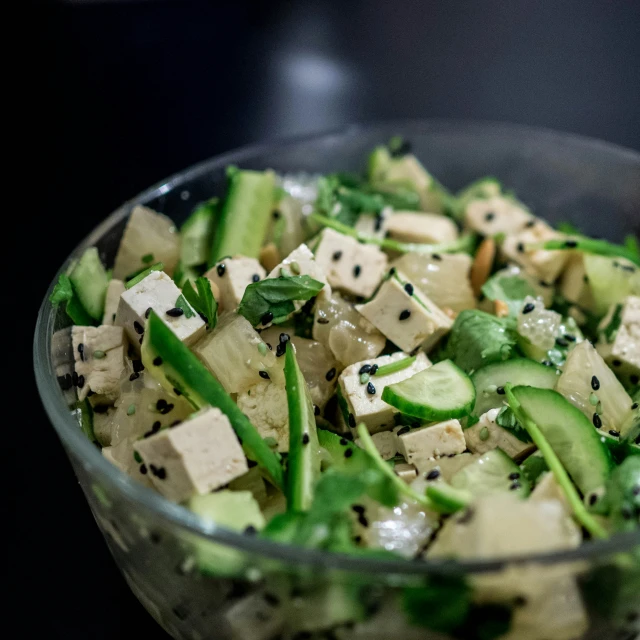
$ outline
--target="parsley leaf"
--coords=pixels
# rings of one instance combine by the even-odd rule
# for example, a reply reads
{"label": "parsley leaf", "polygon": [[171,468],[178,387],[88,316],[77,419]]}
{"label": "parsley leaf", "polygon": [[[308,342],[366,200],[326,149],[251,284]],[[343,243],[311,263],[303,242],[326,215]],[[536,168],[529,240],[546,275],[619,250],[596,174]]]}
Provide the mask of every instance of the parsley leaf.
{"label": "parsley leaf", "polygon": [[66,274],[61,274],[57,282],[49,299],[52,305],[56,306],[61,303],[69,301],[73,295],[73,290],[71,282],[69,278]]}
{"label": "parsley leaf", "polygon": [[500,410],[496,417],[496,424],[509,431],[522,442],[531,444],[532,440],[528,433],[517,420],[511,408],[505,405]]}
{"label": "parsley leaf", "polygon": [[536,292],[532,286],[524,279],[516,275],[495,274],[482,287],[482,292],[490,301],[501,300],[506,303],[509,308],[510,315],[516,316],[522,307],[522,301],[528,296],[536,297]]}
{"label": "parsley leaf", "polygon": [[604,328],[602,332],[605,338],[607,343],[612,343],[615,339],[615,337],[621,324],[622,316],[623,304],[617,304],[610,319],[608,323]]}
{"label": "parsley leaf", "polygon": [[211,284],[208,278],[202,276],[197,278],[195,282],[197,291],[193,287],[190,281],[185,282],[182,293],[187,302],[192,306],[195,311],[205,318],[208,330],[215,328],[217,321],[217,316],[218,304],[211,290]]}
{"label": "parsley leaf", "polygon": [[182,294],[177,298],[175,305],[178,308],[182,309],[184,313],[184,317],[188,319],[195,316],[195,312],[194,311],[185,298]]}
{"label": "parsley leaf", "polygon": [[259,325],[264,315],[268,313],[273,314],[273,323],[277,324],[285,321],[295,310],[294,301],[306,301],[317,295],[323,289],[324,284],[306,275],[300,276],[281,276],[277,278],[268,278],[258,282],[250,284],[246,289],[238,309],[238,313],[243,316],[254,326]]}

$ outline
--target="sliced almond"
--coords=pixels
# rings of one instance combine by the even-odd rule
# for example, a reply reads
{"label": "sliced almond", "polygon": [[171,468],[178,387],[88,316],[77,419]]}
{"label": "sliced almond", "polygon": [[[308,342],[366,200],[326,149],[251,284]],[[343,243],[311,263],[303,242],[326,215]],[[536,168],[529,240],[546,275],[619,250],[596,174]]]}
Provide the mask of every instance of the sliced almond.
{"label": "sliced almond", "polygon": [[262,248],[259,256],[259,260],[263,267],[269,272],[271,271],[280,264],[281,260],[278,249],[274,243],[269,243]]}
{"label": "sliced almond", "polygon": [[470,275],[471,286],[476,297],[480,295],[482,287],[487,280],[491,271],[495,257],[496,251],[496,245],[493,238],[487,237],[482,242],[479,247],[472,265]]}

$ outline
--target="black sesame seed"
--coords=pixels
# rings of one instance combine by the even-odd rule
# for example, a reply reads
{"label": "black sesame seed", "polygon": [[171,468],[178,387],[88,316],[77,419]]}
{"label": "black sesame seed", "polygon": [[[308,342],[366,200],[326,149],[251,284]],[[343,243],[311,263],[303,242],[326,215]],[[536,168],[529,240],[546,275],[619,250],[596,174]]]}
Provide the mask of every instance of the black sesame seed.
{"label": "black sesame seed", "polygon": [[393,267],[389,270],[388,275],[391,277],[395,275],[396,273],[396,269],[397,268]]}
{"label": "black sesame seed", "polygon": [[541,364],[548,367],[552,367],[554,366],[552,362],[549,360],[544,360]]}
{"label": "black sesame seed", "polygon": [[272,218],[276,220],[280,218],[281,215],[280,211],[276,210],[275,209],[272,213]]}
{"label": "black sesame seed", "polygon": [[317,319],[317,323],[323,325],[328,324],[329,322],[329,320],[325,318],[321,317]]}
{"label": "black sesame seed", "polygon": [[365,513],[365,509],[366,510],[364,506],[358,504],[354,504],[351,508],[353,512],[354,512],[361,515]]}
{"label": "black sesame seed", "polygon": [[440,477],[441,473],[439,469],[432,469],[432,470],[428,472],[425,476],[427,480],[434,480]]}
{"label": "black sesame seed", "polygon": [[160,411],[165,408],[166,408],[167,404],[168,404],[166,400],[162,398],[160,398],[156,403],[156,408],[159,412]]}
{"label": "black sesame seed", "polygon": [[162,358],[159,356],[158,356],[154,358],[153,362],[154,366],[161,366],[163,362]]}
{"label": "black sesame seed", "polygon": [[564,338],[570,342],[575,342],[577,337],[571,334],[564,334]]}
{"label": "black sesame seed", "polygon": [[592,506],[596,503],[598,499],[598,495],[594,493],[595,494],[591,494],[588,501],[590,506]]}
{"label": "black sesame seed", "polygon": [[144,475],[146,475],[148,471],[147,467],[145,464],[141,464],[139,468],[140,473]]}
{"label": "black sesame seed", "polygon": [[140,335],[144,333],[144,329],[141,324],[137,321],[134,321],[133,324],[134,329],[136,332],[136,333]]}
{"label": "black sesame seed", "polygon": [[353,454],[353,449],[347,449],[346,451],[345,449],[344,456],[346,458],[350,458]]}
{"label": "black sesame seed", "polygon": [[256,283],[260,281],[260,275],[258,274],[253,274],[252,278],[251,278],[253,283]]}
{"label": "black sesame seed", "polygon": [[517,482],[513,482],[509,487],[509,490],[514,491],[522,487],[520,483],[516,481]]}
{"label": "black sesame seed", "polygon": [[367,519],[364,515],[360,514],[358,518],[358,521],[360,525],[366,528],[369,526],[369,523]]}
{"label": "black sesame seed", "polygon": [[633,514],[632,510],[628,506],[624,506],[621,510],[621,514],[624,520],[631,520],[633,516]]}
{"label": "black sesame seed", "polygon": [[410,310],[404,309],[399,315],[399,320],[401,321],[405,320],[409,318],[411,314]]}
{"label": "black sesame seed", "polygon": [[536,223],[535,219],[532,219],[528,221],[527,222],[525,225],[526,228],[530,228],[534,226]]}
{"label": "black sesame seed", "polygon": [[594,374],[591,379],[591,386],[594,391],[595,391],[599,390],[600,386],[600,384],[599,379]]}
{"label": "black sesame seed", "polygon": [[72,386],[78,387],[78,375],[76,371],[73,371],[73,373],[71,375]]}
{"label": "black sesame seed", "polygon": [[376,374],[379,368],[379,365],[377,364],[373,364],[375,365],[371,365],[371,368],[369,372],[371,376],[372,376]]}
{"label": "black sesame seed", "polygon": [[487,212],[485,215],[485,220],[486,222],[490,222],[495,219],[495,214],[492,212]]}
{"label": "black sesame seed", "polygon": [[616,367],[618,367],[622,364],[620,360],[616,359],[615,358],[612,362],[612,365]]}
{"label": "black sesame seed", "polygon": [[320,408],[316,405],[314,403],[313,407],[314,411],[314,415],[316,416],[320,415]]}
{"label": "black sesame seed", "polygon": [[84,350],[84,345],[85,344],[81,343],[79,344],[78,345],[77,350],[81,357],[81,360],[84,361],[84,356],[83,358]]}
{"label": "black sesame seed", "polygon": [[355,428],[356,427],[356,423],[354,415],[351,413],[349,413],[348,419],[348,423],[351,428]]}
{"label": "black sesame seed", "polygon": [[353,269],[353,274],[354,278],[358,278],[360,276],[361,272],[361,266],[359,265],[355,265]]}
{"label": "black sesame seed", "polygon": [[636,402],[635,402],[631,405],[631,409],[634,410],[638,408],[639,404]]}
{"label": "black sesame seed", "polygon": [[414,288],[412,284],[411,283],[407,283],[404,285],[404,289],[406,293],[410,296],[412,296],[414,292]]}
{"label": "black sesame seed", "polygon": [[159,544],[161,541],[161,537],[158,533],[154,532],[152,532],[149,537],[150,541],[154,544]]}
{"label": "black sesame seed", "polygon": [[152,310],[151,306],[150,308],[149,306],[146,310],[144,315],[146,319],[148,319],[150,314]]}
{"label": "black sesame seed", "polygon": [[345,446],[349,445],[350,441],[347,438],[343,437],[339,440],[340,445]]}
{"label": "black sesame seed", "polygon": [[273,313],[269,311],[264,314],[261,318],[261,324],[266,325],[270,323],[273,319]]}
{"label": "black sesame seed", "polygon": [[353,538],[353,539],[356,544],[357,544],[361,543],[362,539],[362,537],[358,535]]}
{"label": "black sesame seed", "polygon": [[370,373],[372,366],[368,364],[366,364],[362,366],[359,371],[359,375],[361,375],[365,373]]}
{"label": "black sesame seed", "polygon": [[632,385],[637,385],[640,380],[637,374],[631,374],[630,377],[630,381]]}
{"label": "black sesame seed", "polygon": [[412,429],[408,426],[404,426],[396,432],[396,435],[399,436],[403,435],[409,432]]}
{"label": "black sesame seed", "polygon": [[496,393],[499,395],[505,395],[505,391],[504,387],[500,386],[498,388],[497,386]]}
{"label": "black sesame seed", "polygon": [[182,393],[179,388],[173,387],[173,393],[177,396],[181,396],[182,394]]}
{"label": "black sesame seed", "polygon": [[169,413],[173,410],[174,406],[173,402],[168,404],[159,412],[163,415],[165,415]]}
{"label": "black sesame seed", "polygon": [[167,315],[171,317],[179,317],[183,315],[184,315],[184,310],[178,307],[174,307],[166,311],[166,315]]}
{"label": "black sesame seed", "polygon": [[286,351],[286,344],[280,343],[276,346],[276,357],[280,357],[284,355]]}
{"label": "black sesame seed", "polygon": [[564,244],[565,248],[576,248],[578,245],[577,241],[573,240],[566,240]]}
{"label": "black sesame seed", "polygon": [[438,261],[442,261],[442,256],[439,254],[435,253],[431,255],[432,259]]}
{"label": "black sesame seed", "polygon": [[366,389],[366,390],[369,395],[375,395],[376,391],[376,389],[372,382],[368,382]]}
{"label": "black sesame seed", "polygon": [[531,312],[535,309],[535,305],[532,303],[528,303],[523,307],[522,312],[523,314],[527,314]]}
{"label": "black sesame seed", "polygon": [[597,413],[594,413],[592,419],[594,426],[599,429],[602,427],[602,421],[600,417]]}
{"label": "black sesame seed", "polygon": [[518,472],[513,472],[509,474],[508,478],[511,480],[518,480],[520,477],[520,473]]}
{"label": "black sesame seed", "polygon": [[309,434],[308,433],[304,433],[302,437],[302,444],[305,445],[309,444],[310,440]]}
{"label": "black sesame seed", "polygon": [[259,371],[259,376],[264,379],[269,380],[270,378],[270,377],[267,371],[261,371],[263,370]]}
{"label": "black sesame seed", "polygon": [[77,386],[80,390],[81,389],[84,387],[85,383],[85,379],[83,375],[80,375],[79,377],[78,375]]}
{"label": "black sesame seed", "polygon": [[518,243],[516,248],[519,253],[524,253],[525,249],[524,245],[521,241],[520,243]]}
{"label": "black sesame seed", "polygon": [[58,376],[57,380],[62,390],[66,391],[72,388],[73,384],[71,375],[67,373],[66,375],[62,376]]}
{"label": "black sesame seed", "polygon": [[546,288],[549,288],[553,286],[552,284],[547,282],[543,280],[539,280],[539,285]]}
{"label": "black sesame seed", "polygon": [[93,407],[93,412],[96,413],[102,414],[107,412],[109,408],[108,405],[98,405]]}
{"label": "black sesame seed", "polygon": [[326,373],[325,377],[327,381],[330,381],[334,379],[336,375],[336,368],[332,368]]}
{"label": "black sesame seed", "polygon": [[137,359],[133,360],[132,359],[132,364],[134,372],[138,373],[144,370],[144,365],[141,360]]}
{"label": "black sesame seed", "polygon": [[139,378],[140,376],[141,375],[137,372],[133,372],[130,376],[128,380],[133,381]]}
{"label": "black sesame seed", "polygon": [[333,253],[332,258],[333,261],[337,261],[341,259],[342,255],[342,251],[337,251]]}
{"label": "black sesame seed", "polygon": [[620,435],[620,433],[616,430],[609,430],[608,434],[614,437],[619,437]]}
{"label": "black sesame seed", "polygon": [[527,603],[527,599],[523,596],[519,595],[515,597],[513,602],[515,607],[522,607],[526,605]]}
{"label": "black sesame seed", "polygon": [[243,532],[245,535],[252,536],[258,533],[257,528],[252,525],[248,525],[244,530]]}
{"label": "black sesame seed", "polygon": [[382,227],[383,219],[382,215],[378,213],[375,217],[374,228],[375,231],[380,231]]}
{"label": "black sesame seed", "polygon": [[559,337],[555,339],[556,346],[563,347],[565,348],[569,346],[569,342],[564,338],[563,337]]}
{"label": "black sesame seed", "polygon": [[223,277],[225,273],[226,269],[226,267],[224,263],[220,263],[216,268],[217,274],[219,277]]}
{"label": "black sesame seed", "polygon": [[280,599],[275,595],[268,592],[264,593],[264,598],[265,602],[271,606],[275,607],[279,605],[280,603]]}
{"label": "black sesame seed", "polygon": [[279,343],[281,344],[285,344],[290,341],[290,335],[286,333],[281,333],[279,336]]}

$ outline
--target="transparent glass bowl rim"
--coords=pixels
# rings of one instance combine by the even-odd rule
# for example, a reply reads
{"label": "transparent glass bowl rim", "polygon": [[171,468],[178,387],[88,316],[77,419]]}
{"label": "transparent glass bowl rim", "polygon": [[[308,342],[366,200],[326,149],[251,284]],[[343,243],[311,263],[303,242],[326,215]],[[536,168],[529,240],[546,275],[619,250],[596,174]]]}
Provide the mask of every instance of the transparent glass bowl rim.
{"label": "transparent glass bowl rim", "polygon": [[50,284],[38,314],[34,342],[34,364],[37,386],[45,409],[61,440],[87,472],[89,477],[94,478],[127,502],[134,510],[137,504],[167,524],[175,525],[185,532],[289,565],[309,565],[338,570],[387,575],[462,574],[498,571],[508,565],[534,563],[551,564],[601,558],[614,553],[628,551],[640,543],[640,532],[617,534],[607,540],[590,542],[572,550],[484,560],[422,560],[418,562],[399,559],[372,559],[282,544],[241,534],[205,521],[184,507],[173,503],[133,480],[110,463],[86,437],[71,414],[58,385],[50,355],[55,313],[48,299],[59,274],[65,269],[71,259],[87,247],[94,245],[105,232],[129,213],[133,205],[146,202],[215,169],[232,164],[240,164],[254,156],[295,145],[315,143],[321,148],[325,144],[366,133],[385,132],[391,129],[401,135],[413,132],[450,132],[458,134],[479,132],[505,136],[525,133],[539,140],[542,136],[552,143],[562,144],[568,140],[591,151],[599,150],[640,163],[640,154],[632,150],[596,139],[523,125],[486,121],[429,120],[391,121],[362,125],[352,125],[335,131],[288,138],[245,146],[201,162],[158,183],[123,204],[94,229],[73,251]]}

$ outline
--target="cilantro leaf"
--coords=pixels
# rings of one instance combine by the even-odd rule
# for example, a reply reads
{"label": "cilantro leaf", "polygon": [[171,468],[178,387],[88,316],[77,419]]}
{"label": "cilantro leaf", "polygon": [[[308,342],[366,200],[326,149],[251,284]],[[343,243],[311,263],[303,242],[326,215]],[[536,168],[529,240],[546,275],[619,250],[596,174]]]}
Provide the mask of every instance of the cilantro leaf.
{"label": "cilantro leaf", "polygon": [[69,278],[66,274],[61,274],[49,298],[52,305],[56,306],[61,303],[69,301],[73,295],[73,290],[71,282]]}
{"label": "cilantro leaf", "polygon": [[188,319],[196,315],[193,309],[186,300],[182,293],[177,299],[175,305],[178,308],[182,309],[184,313],[184,317]]}
{"label": "cilantro leaf", "polygon": [[273,314],[273,323],[277,324],[285,321],[295,310],[294,301],[306,301],[317,295],[323,289],[324,284],[306,275],[300,276],[281,276],[277,278],[268,278],[258,282],[250,284],[246,289],[238,309],[238,313],[243,316],[254,326],[259,325],[264,315],[268,313]]}
{"label": "cilantro leaf", "polygon": [[614,340],[622,321],[622,316],[623,304],[617,304],[610,319],[608,323],[604,328],[602,332],[605,338],[607,343],[612,343]]}
{"label": "cilantro leaf", "polygon": [[65,311],[67,315],[75,325],[82,326],[90,326],[95,324],[92,318],[84,308],[73,288],[70,278],[65,274],[61,274],[49,298],[51,304],[55,307],[63,303],[65,304]]}
{"label": "cilantro leaf", "polygon": [[516,275],[495,274],[482,286],[482,292],[490,301],[501,300],[506,303],[509,308],[510,315],[516,316],[522,307],[522,301],[528,296],[536,297],[536,292],[530,283],[521,277]]}
{"label": "cilantro leaf", "polygon": [[448,358],[467,373],[474,371],[485,365],[506,360],[516,355],[516,347],[517,337],[513,318],[499,318],[478,310],[463,310],[457,317],[452,327],[444,354]]}
{"label": "cilantro leaf", "polygon": [[496,423],[503,428],[509,431],[513,435],[521,441],[525,443],[531,443],[532,439],[528,433],[517,420],[511,408],[505,405],[500,410],[496,417]]}
{"label": "cilantro leaf", "polygon": [[192,306],[195,311],[205,318],[208,330],[215,328],[217,321],[217,316],[218,304],[211,290],[211,284],[207,277],[200,276],[195,281],[197,292],[194,289],[190,281],[185,282],[182,293],[187,302]]}

